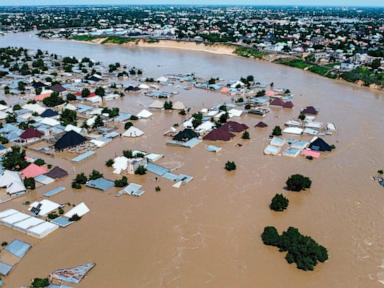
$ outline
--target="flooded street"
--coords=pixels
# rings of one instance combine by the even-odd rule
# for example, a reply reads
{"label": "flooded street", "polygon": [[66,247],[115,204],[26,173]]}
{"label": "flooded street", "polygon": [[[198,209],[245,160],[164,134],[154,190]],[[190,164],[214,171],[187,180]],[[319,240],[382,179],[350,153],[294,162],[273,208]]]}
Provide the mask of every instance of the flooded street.
{"label": "flooded street", "polygon": [[[320,288],[329,287],[381,287],[379,280],[384,280],[384,190],[370,178],[384,166],[384,136],[382,132],[384,120],[384,94],[337,81],[332,81],[297,69],[237,57],[169,49],[111,47],[58,40],[42,40],[26,32],[0,37],[0,46],[19,46],[32,49],[40,49],[66,56],[86,57],[106,63],[118,62],[144,69],[144,76],[156,77],[169,73],[186,73],[195,72],[197,76],[237,80],[241,76],[254,75],[256,81],[290,89],[295,96],[293,110],[274,109],[262,120],[270,126],[264,130],[253,127],[262,118],[247,115],[235,120],[247,124],[252,140],[242,140],[240,135],[225,143],[214,143],[223,148],[218,154],[206,152],[206,141],[191,149],[167,146],[163,133],[175,123],[181,123],[184,119],[176,112],[156,111],[151,119],[138,121],[136,126],[146,133],[142,138],[119,138],[97,151],[96,155],[78,164],[57,157],[45,160],[66,169],[70,173],[69,177],[39,189],[24,197],[0,205],[0,211],[10,207],[24,211],[23,201],[41,198],[41,194],[58,186],[66,186],[67,190],[51,198],[58,203],[86,203],[91,212],[79,222],[65,229],[58,230],[41,241],[0,225],[0,242],[18,238],[31,243],[33,247],[7,279],[7,287],[21,287],[35,277],[45,277],[57,268],[69,267],[90,261],[97,265],[77,287],[139,288],[166,287],[194,288],[199,287],[286,287]],[[194,177],[193,181],[179,189],[172,188],[172,182],[162,179],[156,180],[153,174],[128,177],[129,181],[143,185],[146,193],[141,197],[115,197],[116,187],[107,193],[85,188],[78,190],[70,189],[75,174],[99,169],[107,178],[117,178],[104,163],[127,149],[138,149],[166,155],[159,163]],[[274,157],[262,155],[273,127],[298,116],[299,110],[310,104],[321,110],[317,120],[335,122],[338,133],[325,139],[336,146],[336,150],[311,162],[304,158]],[[310,236],[329,250],[329,261],[317,266],[314,272],[304,272],[286,263],[283,253],[262,243],[260,236],[264,226],[274,225],[281,231],[291,226],[299,228],[302,233]],[[287,192],[290,202],[288,210],[282,213],[272,212],[268,206],[275,193],[281,193],[288,175],[299,173],[311,177],[313,184],[310,190],[299,193]],[[180,100],[194,111],[230,100],[231,96],[195,89],[188,91],[182,89],[172,100]],[[136,113],[153,102],[148,96],[128,96],[109,102],[108,106],[118,106],[122,112]],[[238,169],[232,173],[223,169],[228,160],[235,161]],[[161,186],[161,192],[155,192],[155,186]]]}

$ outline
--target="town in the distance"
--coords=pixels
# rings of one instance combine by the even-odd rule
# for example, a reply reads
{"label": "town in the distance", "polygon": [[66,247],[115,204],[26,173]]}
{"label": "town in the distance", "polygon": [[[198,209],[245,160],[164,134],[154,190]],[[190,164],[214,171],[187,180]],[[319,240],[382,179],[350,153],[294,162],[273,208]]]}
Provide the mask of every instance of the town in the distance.
{"label": "town in the distance", "polygon": [[380,287],[384,285],[383,223],[384,177],[383,125],[384,115],[384,7],[268,6],[203,5],[115,5],[107,1],[99,5],[48,5],[0,5],[0,287],[14,288],[163,287],[280,287],[284,282],[284,287]]}

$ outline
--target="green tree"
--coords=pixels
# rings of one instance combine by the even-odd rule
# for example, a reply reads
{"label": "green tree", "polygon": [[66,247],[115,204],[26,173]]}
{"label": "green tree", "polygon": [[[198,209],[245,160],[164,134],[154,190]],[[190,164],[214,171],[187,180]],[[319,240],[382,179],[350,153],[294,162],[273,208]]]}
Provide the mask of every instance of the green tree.
{"label": "green tree", "polygon": [[272,199],[271,203],[270,204],[270,209],[276,211],[282,211],[286,209],[288,207],[289,201],[284,195],[280,194],[276,194]]}
{"label": "green tree", "polygon": [[225,169],[228,171],[231,171],[236,170],[237,166],[236,168],[236,165],[234,161],[227,161],[225,165]]}
{"label": "green tree", "polygon": [[95,90],[95,94],[101,97],[104,97],[105,95],[105,90],[104,88],[100,86],[101,87],[97,87]]}
{"label": "green tree", "polygon": [[48,278],[34,278],[31,284],[31,287],[34,288],[41,288],[48,287],[50,284]]}
{"label": "green tree", "polygon": [[107,167],[112,167],[114,163],[114,160],[112,159],[108,159],[110,160],[107,160],[105,164],[106,164]]}
{"label": "green tree", "polygon": [[142,175],[146,174],[147,169],[142,165],[139,165],[137,169],[135,170],[135,174],[140,175]]}
{"label": "green tree", "polygon": [[73,111],[68,109],[64,109],[60,116],[60,120],[61,124],[65,126],[71,124],[76,126],[77,124],[77,115],[76,111]]}
{"label": "green tree", "polygon": [[100,115],[97,115],[94,122],[93,127],[94,128],[100,127],[104,126],[104,123]]}
{"label": "green tree", "polygon": [[273,136],[280,136],[282,135],[282,131],[280,126],[275,126],[272,133]]}
{"label": "green tree", "polygon": [[24,180],[24,184],[27,189],[29,189],[34,190],[36,186],[35,179],[31,177],[32,178],[25,178]]}
{"label": "green tree", "polygon": [[126,176],[122,176],[122,178],[121,179],[117,179],[114,181],[115,187],[124,187],[128,185],[128,178]]}
{"label": "green tree", "polygon": [[45,165],[45,161],[43,159],[39,158],[40,159],[36,159],[34,162],[34,164],[39,165],[37,166],[41,166]]}
{"label": "green tree", "polygon": [[84,98],[87,98],[90,94],[90,90],[87,88],[83,88],[81,92],[81,96]]}
{"label": "green tree", "polygon": [[124,129],[126,130],[129,129],[132,125],[133,127],[133,123],[131,122],[126,122],[124,126]]}
{"label": "green tree", "polygon": [[289,177],[286,182],[286,186],[287,190],[292,191],[298,192],[303,190],[308,189],[311,187],[312,181],[310,180],[311,179],[300,174],[294,174]]}
{"label": "green tree", "polygon": [[13,146],[10,151],[6,153],[3,157],[3,167],[8,170],[17,171],[19,171],[27,167],[29,164],[25,159],[26,154],[24,150],[19,147],[15,146]]}
{"label": "green tree", "polygon": [[242,139],[249,140],[250,139],[250,135],[248,131],[244,131],[244,133],[242,135]]}
{"label": "green tree", "polygon": [[171,110],[173,109],[173,105],[172,101],[165,101],[164,104],[164,106],[163,106],[165,110]]}
{"label": "green tree", "polygon": [[280,239],[279,233],[278,232],[276,228],[271,226],[266,226],[268,227],[265,227],[263,232],[261,236],[263,243],[266,245],[276,246],[279,245]]}
{"label": "green tree", "polygon": [[95,180],[103,177],[103,174],[96,170],[92,170],[92,171],[88,178],[90,180]]}
{"label": "green tree", "polygon": [[77,174],[74,180],[74,182],[78,183],[79,184],[86,184],[86,183],[88,180],[84,173],[79,173],[81,174]]}

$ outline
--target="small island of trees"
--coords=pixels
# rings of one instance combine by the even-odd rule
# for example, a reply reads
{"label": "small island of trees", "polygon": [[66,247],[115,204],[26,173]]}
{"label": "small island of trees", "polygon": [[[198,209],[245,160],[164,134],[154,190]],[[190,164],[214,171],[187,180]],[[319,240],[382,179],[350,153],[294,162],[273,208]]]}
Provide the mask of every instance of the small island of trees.
{"label": "small island of trees", "polygon": [[236,170],[236,165],[234,161],[227,161],[225,165],[225,169],[228,171],[231,171]]}
{"label": "small island of trees", "polygon": [[287,252],[285,259],[290,264],[295,263],[297,268],[306,271],[312,271],[319,262],[324,263],[328,258],[328,252],[326,248],[318,244],[315,240],[308,236],[302,235],[297,228],[290,227],[280,235],[275,227],[269,226],[264,228],[264,230],[261,236],[263,244],[278,247],[280,252]]}
{"label": "small island of trees", "polygon": [[285,210],[288,207],[289,201],[284,195],[280,194],[276,194],[272,199],[270,205],[270,209],[276,211],[280,212]]}
{"label": "small island of trees", "polygon": [[294,174],[287,179],[286,184],[286,189],[290,191],[299,192],[303,190],[308,189],[311,187],[312,182],[309,178],[299,174]]}

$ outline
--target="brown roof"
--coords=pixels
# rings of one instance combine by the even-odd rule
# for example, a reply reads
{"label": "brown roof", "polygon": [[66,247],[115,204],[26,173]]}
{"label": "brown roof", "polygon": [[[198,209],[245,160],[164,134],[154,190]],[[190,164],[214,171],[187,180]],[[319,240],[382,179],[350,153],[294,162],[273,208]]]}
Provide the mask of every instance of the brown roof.
{"label": "brown roof", "polygon": [[306,108],[301,111],[304,114],[308,114],[317,115],[318,113],[318,112],[315,107],[311,106],[307,106]]}
{"label": "brown roof", "polygon": [[65,170],[57,166],[48,172],[44,174],[47,176],[56,179],[65,177],[69,174]]}
{"label": "brown roof", "polygon": [[44,134],[36,129],[34,128],[27,128],[20,136],[21,139],[25,139],[38,138],[42,137]]}
{"label": "brown roof", "polygon": [[289,109],[293,108],[294,104],[290,101],[288,101],[284,103],[283,107],[285,108],[289,108]]}
{"label": "brown roof", "polygon": [[232,138],[236,136],[230,132],[222,126],[223,127],[218,128],[213,130],[205,136],[203,138],[204,140],[215,141],[221,140],[222,141],[228,141]]}
{"label": "brown roof", "polygon": [[279,98],[277,98],[273,99],[270,103],[270,105],[275,106],[279,106],[283,107],[285,103],[284,102],[283,100]]}
{"label": "brown roof", "polygon": [[224,129],[225,129],[229,132],[242,132],[248,129],[249,127],[247,125],[243,124],[233,121],[229,121],[227,122],[220,127]]}
{"label": "brown roof", "polygon": [[268,125],[267,124],[263,122],[260,122],[256,124],[255,127],[262,128],[268,127]]}

